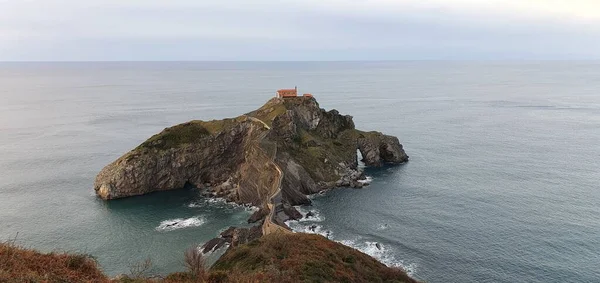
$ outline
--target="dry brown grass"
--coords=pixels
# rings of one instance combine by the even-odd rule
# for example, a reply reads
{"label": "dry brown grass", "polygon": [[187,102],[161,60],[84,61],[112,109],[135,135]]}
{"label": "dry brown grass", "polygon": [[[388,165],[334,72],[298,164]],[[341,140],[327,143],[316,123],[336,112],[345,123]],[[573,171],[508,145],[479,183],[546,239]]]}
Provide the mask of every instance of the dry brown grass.
{"label": "dry brown grass", "polygon": [[209,271],[205,267],[205,259],[195,247],[187,250],[184,255],[184,262],[189,271],[170,274],[165,277],[148,278],[145,274],[151,267],[151,262],[147,260],[134,267],[131,276],[124,276],[118,279],[109,279],[100,271],[95,260],[90,256],[78,254],[56,253],[45,254],[16,246],[13,241],[0,243],[0,282],[92,282],[147,283],[173,283],[177,282],[198,283],[210,283],[301,282],[396,282],[417,283],[401,269],[388,267],[367,255],[344,245],[328,240],[321,236],[297,233],[293,234],[274,233],[227,251]]}
{"label": "dry brown grass", "polygon": [[88,255],[80,254],[56,253],[49,253],[45,254],[19,247],[12,240],[4,243],[0,243],[0,282],[109,282],[109,280],[100,270],[95,259]]}
{"label": "dry brown grass", "polygon": [[220,274],[220,280],[212,282],[402,282],[413,283],[417,282],[400,269],[388,267],[369,256],[359,251],[335,242],[328,240],[322,236],[297,233],[295,234],[275,234],[265,236],[257,240],[230,250],[217,261],[211,270],[211,276]]}

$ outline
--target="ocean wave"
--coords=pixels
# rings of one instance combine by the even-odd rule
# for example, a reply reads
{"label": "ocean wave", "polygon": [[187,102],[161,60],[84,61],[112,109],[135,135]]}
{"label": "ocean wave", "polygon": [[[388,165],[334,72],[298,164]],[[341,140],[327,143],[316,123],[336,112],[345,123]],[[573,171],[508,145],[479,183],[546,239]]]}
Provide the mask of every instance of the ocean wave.
{"label": "ocean wave", "polygon": [[387,230],[389,227],[390,226],[386,223],[381,223],[383,224],[379,224],[376,229],[376,230],[380,231],[383,230]]}
{"label": "ocean wave", "polygon": [[202,225],[206,222],[205,218],[201,216],[198,216],[185,219],[181,218],[166,220],[162,221],[159,226],[154,229],[157,231],[171,231],[191,227],[198,227]]}
{"label": "ocean wave", "polygon": [[307,195],[307,197],[309,200],[313,200],[326,196],[329,192],[333,190],[334,189],[325,189],[313,194]]}
{"label": "ocean wave", "polygon": [[249,212],[254,212],[258,210],[258,207],[249,205],[239,204],[233,202],[229,202],[223,198],[204,198],[204,199],[191,202],[186,206],[189,208],[199,208],[209,206],[214,206],[224,208],[239,209],[243,209]]}
{"label": "ocean wave", "polygon": [[372,182],[373,178],[370,176],[366,176],[365,180],[358,180],[359,183],[368,184],[370,184]]}
{"label": "ocean wave", "polygon": [[397,258],[393,251],[381,243],[372,241],[363,241],[359,238],[354,240],[342,239],[336,239],[332,231],[328,230],[322,225],[308,222],[294,221],[285,222],[294,232],[298,232],[312,234],[317,234],[342,244],[360,251],[374,258],[390,267],[399,267],[406,271],[410,276],[414,276],[417,268],[416,264],[412,263],[406,263],[402,260]]}
{"label": "ocean wave", "polygon": [[[295,208],[301,213],[303,217],[299,220],[296,221],[301,222],[321,222],[325,219],[321,214],[319,210],[315,209],[313,209],[309,210],[301,206],[296,206]],[[307,217],[307,215],[310,211],[313,214],[309,217]]]}
{"label": "ocean wave", "polygon": [[304,224],[297,221],[292,221],[294,222],[286,223],[294,232],[298,232],[310,234],[317,234],[331,239],[332,235],[332,231],[327,230],[326,231],[322,225],[315,224],[309,225],[311,224]]}
{"label": "ocean wave", "polygon": [[406,264],[403,260],[397,259],[393,252],[388,249],[384,244],[376,242],[371,241],[367,241],[361,242],[357,240],[335,240],[335,241],[358,250],[376,259],[381,262],[390,267],[399,267],[406,271],[410,276],[414,276],[417,267],[415,263]]}

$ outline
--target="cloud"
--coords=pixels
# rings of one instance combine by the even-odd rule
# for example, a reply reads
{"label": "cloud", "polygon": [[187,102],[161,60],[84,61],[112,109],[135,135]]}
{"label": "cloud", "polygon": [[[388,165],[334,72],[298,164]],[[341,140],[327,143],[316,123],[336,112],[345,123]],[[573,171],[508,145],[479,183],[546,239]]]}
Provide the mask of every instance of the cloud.
{"label": "cloud", "polygon": [[373,60],[396,59],[565,59],[600,58],[600,44],[595,40],[600,34],[600,2],[585,0],[555,1],[545,0],[304,0],[207,1],[175,0],[168,1],[148,0],[119,1],[115,0],[36,0],[24,1],[0,0],[0,60]]}

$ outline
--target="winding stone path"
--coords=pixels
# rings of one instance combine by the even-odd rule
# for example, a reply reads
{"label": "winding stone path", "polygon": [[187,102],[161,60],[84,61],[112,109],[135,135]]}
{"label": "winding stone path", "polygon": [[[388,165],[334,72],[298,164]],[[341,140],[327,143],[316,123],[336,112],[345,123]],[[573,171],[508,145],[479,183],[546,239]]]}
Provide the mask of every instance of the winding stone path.
{"label": "winding stone path", "polygon": [[[262,228],[263,235],[279,232],[286,233],[293,233],[289,228],[278,225],[274,220],[275,212],[275,203],[274,199],[281,196],[281,185],[283,178],[283,173],[279,166],[272,160],[275,158],[277,151],[277,147],[275,147],[275,151],[272,158],[267,157],[270,161],[270,165],[274,167],[277,171],[277,182],[273,182],[273,187],[271,190],[272,192],[268,199],[267,206],[269,213],[265,219]],[[263,121],[254,117],[246,116],[250,119],[256,122],[262,123],[267,130],[271,128]],[[257,142],[258,151],[266,155],[266,153],[259,147]]]}

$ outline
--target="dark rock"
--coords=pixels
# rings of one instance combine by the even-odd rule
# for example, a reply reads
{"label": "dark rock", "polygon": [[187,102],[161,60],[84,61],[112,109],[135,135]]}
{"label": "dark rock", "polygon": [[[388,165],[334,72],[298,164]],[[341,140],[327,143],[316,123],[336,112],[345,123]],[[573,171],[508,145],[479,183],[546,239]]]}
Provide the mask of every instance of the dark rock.
{"label": "dark rock", "polygon": [[314,217],[315,216],[313,212],[311,211],[309,211],[306,215],[305,217],[308,218]]}
{"label": "dark rock", "polygon": [[260,226],[254,226],[250,228],[237,228],[234,230],[231,243],[232,247],[239,246],[237,245],[245,244],[253,240],[260,238],[262,235],[262,227]]}
{"label": "dark rock", "polygon": [[358,140],[358,146],[362,156],[363,156],[363,162],[368,166],[382,167],[384,163],[402,163],[408,161],[408,156],[404,151],[402,146],[399,142],[398,138],[391,136],[385,135],[379,132],[368,132],[361,135]]}
{"label": "dark rock", "polygon": [[248,223],[255,223],[262,220],[269,214],[269,210],[265,208],[261,207],[260,209],[252,214],[248,220]]}
{"label": "dark rock", "polygon": [[202,249],[202,253],[205,254],[219,249],[228,242],[225,239],[221,238],[213,238],[207,242],[201,247]]}
{"label": "dark rock", "polygon": [[294,207],[287,204],[284,204],[283,206],[283,210],[286,215],[287,215],[289,220],[298,220],[302,218],[303,217],[301,213],[295,208]]}
{"label": "dark rock", "polygon": [[376,248],[379,250],[383,249],[382,248],[380,244],[378,243],[376,243]]}
{"label": "dark rock", "polygon": [[224,231],[220,233],[220,237],[226,239],[230,242],[233,237],[234,233],[236,229],[236,227],[230,227]]}

